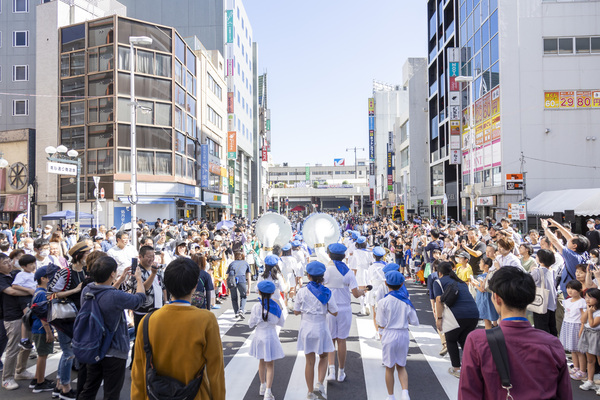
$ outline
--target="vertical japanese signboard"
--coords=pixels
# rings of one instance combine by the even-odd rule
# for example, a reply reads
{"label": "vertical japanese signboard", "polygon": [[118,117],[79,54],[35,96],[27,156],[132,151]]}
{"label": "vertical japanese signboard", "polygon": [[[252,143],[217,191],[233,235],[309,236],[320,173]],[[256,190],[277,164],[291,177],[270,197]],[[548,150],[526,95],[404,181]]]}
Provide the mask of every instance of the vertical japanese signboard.
{"label": "vertical japanese signboard", "polygon": [[388,190],[389,192],[393,191],[393,154],[392,147],[389,143],[388,145],[387,158],[387,182]]}
{"label": "vertical japanese signboard", "polygon": [[[452,164],[460,164],[461,133],[460,126],[461,120],[460,105],[456,104],[449,104],[447,113],[450,119],[449,126],[450,124],[450,151],[451,155],[449,163]],[[455,80],[460,74],[460,48],[447,48],[448,70],[448,84],[449,98],[460,98],[460,83]]]}
{"label": "vertical japanese signboard", "polygon": [[229,114],[233,114],[234,112],[234,102],[235,104],[234,93],[232,92],[228,92],[227,95],[227,111]]}
{"label": "vertical japanese signboard", "polygon": [[225,43],[233,43],[234,38],[233,19],[233,10],[226,10],[226,17],[227,37],[227,42]]}
{"label": "vertical japanese signboard", "polygon": [[208,144],[201,144],[200,147],[201,158],[200,167],[200,186],[203,188],[207,188],[209,185],[209,151]]}
{"label": "vertical japanese signboard", "polygon": [[229,133],[228,131],[227,142],[227,159],[230,160],[236,160],[237,158],[237,142],[236,131],[230,131]]}
{"label": "vertical japanese signboard", "polygon": [[375,161],[375,98],[368,98],[368,113],[369,135],[369,157],[370,161]]}
{"label": "vertical japanese signboard", "polygon": [[228,169],[227,167],[228,173],[228,193],[233,194],[235,193],[235,160],[228,160]]}
{"label": "vertical japanese signboard", "polygon": [[305,166],[305,179],[306,183],[310,183],[310,168],[307,164],[307,166]]}

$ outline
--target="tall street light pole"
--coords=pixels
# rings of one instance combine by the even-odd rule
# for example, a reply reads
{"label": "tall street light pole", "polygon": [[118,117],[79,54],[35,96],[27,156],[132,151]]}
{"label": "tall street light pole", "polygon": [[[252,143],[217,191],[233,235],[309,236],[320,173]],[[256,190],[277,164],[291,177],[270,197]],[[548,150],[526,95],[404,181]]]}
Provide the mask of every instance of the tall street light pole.
{"label": "tall street light pole", "polygon": [[134,247],[137,251],[137,172],[136,159],[137,155],[136,128],[137,104],[135,100],[135,58],[134,45],[148,45],[152,44],[152,38],[144,36],[129,36],[130,52],[130,103],[131,107],[130,144],[131,148],[130,159],[131,178],[130,185],[131,220],[131,240]]}
{"label": "tall street light pole", "polygon": [[470,92],[469,117],[469,160],[470,168],[469,166],[470,196],[470,224],[472,227],[475,223],[474,188],[474,175],[475,171],[474,164],[474,146],[475,138],[474,115],[474,80],[473,76],[459,76],[455,78],[456,82],[469,83]]}
{"label": "tall street light pole", "polygon": [[354,151],[355,157],[355,179],[358,179],[357,166],[357,150],[362,150],[362,151],[366,150],[363,148],[359,148],[356,147],[352,148],[348,148],[347,147],[346,152],[350,151]]}

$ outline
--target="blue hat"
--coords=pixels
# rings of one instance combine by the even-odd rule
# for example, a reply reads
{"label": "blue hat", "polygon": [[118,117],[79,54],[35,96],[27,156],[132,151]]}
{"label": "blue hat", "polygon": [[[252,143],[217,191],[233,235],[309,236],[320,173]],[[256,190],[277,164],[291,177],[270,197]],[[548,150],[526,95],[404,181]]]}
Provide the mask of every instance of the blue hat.
{"label": "blue hat", "polygon": [[390,263],[385,266],[384,266],[382,271],[385,274],[392,271],[398,271],[400,267],[397,263]]}
{"label": "blue hat", "polygon": [[309,263],[308,263],[306,267],[306,271],[309,275],[314,276],[320,276],[324,274],[326,270],[325,266],[322,262],[318,261],[313,261]]}
{"label": "blue hat", "polygon": [[269,294],[275,293],[274,292],[276,288],[274,283],[270,281],[266,280],[262,280],[264,281],[259,282],[257,286],[258,290],[262,293]]}
{"label": "blue hat", "polygon": [[366,242],[366,237],[362,236],[359,236],[356,241],[358,244],[362,244],[362,243]]}
{"label": "blue hat", "polygon": [[344,245],[340,243],[334,243],[330,245],[329,244],[328,249],[331,254],[344,255],[347,249],[348,248]]}
{"label": "blue hat", "polygon": [[301,245],[300,241],[299,240],[295,240],[292,242],[292,246],[295,247],[300,247]]}
{"label": "blue hat", "polygon": [[351,231],[351,235],[352,239],[356,239],[354,240],[358,239],[359,235],[358,232],[354,231]]}
{"label": "blue hat", "polygon": [[42,277],[47,277],[47,268],[46,266],[42,266],[35,271],[34,278],[36,281]]}
{"label": "blue hat", "polygon": [[277,265],[279,261],[279,257],[275,255],[271,254],[265,257],[264,262],[265,265],[271,265],[269,266]]}
{"label": "blue hat", "polygon": [[377,246],[373,248],[373,252],[374,256],[381,257],[385,255],[385,251],[381,246]]}
{"label": "blue hat", "polygon": [[394,286],[398,286],[403,284],[405,280],[405,279],[404,275],[397,271],[391,271],[385,274],[386,282],[389,285]]}
{"label": "blue hat", "polygon": [[292,246],[291,243],[287,243],[280,249],[283,251],[287,251],[291,250]]}

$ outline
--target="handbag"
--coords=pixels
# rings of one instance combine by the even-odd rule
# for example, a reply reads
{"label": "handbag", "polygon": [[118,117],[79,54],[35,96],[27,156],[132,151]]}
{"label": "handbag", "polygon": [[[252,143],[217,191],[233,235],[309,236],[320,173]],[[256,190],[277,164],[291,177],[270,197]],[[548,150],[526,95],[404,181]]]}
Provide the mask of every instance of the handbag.
{"label": "handbag", "polygon": [[[548,300],[550,291],[545,287],[546,279],[545,275],[547,271],[541,270],[542,287],[536,287],[536,291],[534,301],[527,306],[527,310],[539,314],[546,314],[548,309]],[[544,268],[543,266],[538,268]]]}
{"label": "handbag", "polygon": [[[451,309],[445,304],[443,304],[442,321],[442,333],[446,333],[460,327]],[[442,290],[442,293],[444,293],[443,287],[440,281],[438,279],[437,281],[439,285]]]}
{"label": "handbag", "polygon": [[52,322],[56,320],[75,320],[77,313],[77,309],[75,305],[71,300],[65,299],[61,299],[54,297],[49,301],[48,306],[48,310],[47,321]]}
{"label": "handbag", "polygon": [[500,377],[501,385],[507,392],[507,400],[512,399],[510,392],[512,386],[510,378],[510,371],[508,359],[508,354],[504,334],[499,326],[494,328],[486,330],[486,336],[497,371]]}

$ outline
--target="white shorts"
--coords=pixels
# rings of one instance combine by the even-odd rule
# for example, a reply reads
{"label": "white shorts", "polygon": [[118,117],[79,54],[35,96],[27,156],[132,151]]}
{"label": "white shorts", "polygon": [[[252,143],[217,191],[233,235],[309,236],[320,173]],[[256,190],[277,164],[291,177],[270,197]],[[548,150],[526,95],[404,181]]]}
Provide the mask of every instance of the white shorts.
{"label": "white shorts", "polygon": [[350,328],[352,323],[352,312],[351,308],[345,309],[340,308],[336,317],[330,314],[327,314],[327,322],[332,339],[346,339],[349,335]]}

